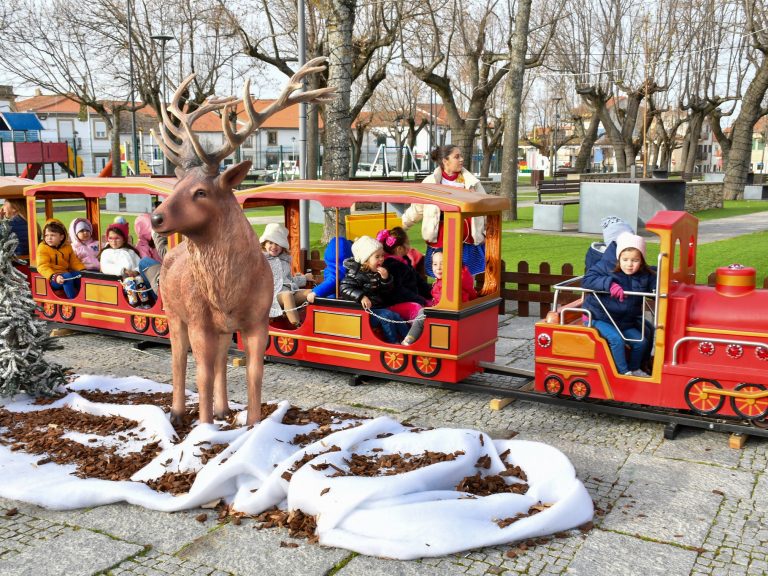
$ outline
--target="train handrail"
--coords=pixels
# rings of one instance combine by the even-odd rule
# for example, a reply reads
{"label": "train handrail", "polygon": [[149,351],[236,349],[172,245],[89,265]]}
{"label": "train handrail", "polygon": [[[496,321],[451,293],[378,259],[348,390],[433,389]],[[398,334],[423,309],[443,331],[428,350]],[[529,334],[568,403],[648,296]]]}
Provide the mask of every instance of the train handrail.
{"label": "train handrail", "polygon": [[685,336],[676,341],[673,347],[671,363],[672,366],[677,365],[677,352],[680,345],[686,342],[692,341],[695,342],[706,342],[726,344],[733,344],[743,346],[766,347],[765,342],[746,341],[740,340],[713,338],[709,337],[689,336]]}
{"label": "train handrail", "polygon": [[[557,304],[560,290],[586,294],[590,294],[594,295],[596,300],[601,307],[620,336],[626,342],[642,342],[645,338],[645,331],[646,321],[641,322],[641,334],[640,339],[632,339],[625,336],[605,307],[598,295],[599,293],[606,294],[607,292],[590,289],[579,286],[568,286],[583,278],[583,275],[566,280],[555,285],[555,293],[553,305],[557,311]],[[659,296],[658,292],[660,280],[657,273],[656,292],[650,293],[642,292],[624,291],[624,296],[639,296],[643,298],[643,308],[645,308],[646,302],[646,298],[653,298],[655,302],[654,307],[653,328],[655,332],[658,327],[656,323],[658,308],[658,300]],[[592,321],[591,316],[589,313],[589,325]],[[663,255],[659,254],[659,263]],[[570,311],[578,310],[575,308],[571,308]],[[561,323],[563,322],[561,315]]]}

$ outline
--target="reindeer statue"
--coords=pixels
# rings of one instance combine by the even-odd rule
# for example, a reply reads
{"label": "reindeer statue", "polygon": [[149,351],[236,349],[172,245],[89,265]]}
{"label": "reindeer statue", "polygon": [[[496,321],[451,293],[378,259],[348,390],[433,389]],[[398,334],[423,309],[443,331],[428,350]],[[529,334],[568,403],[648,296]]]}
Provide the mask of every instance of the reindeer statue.
{"label": "reindeer statue", "polygon": [[[191,113],[184,112],[178,103],[194,76],[186,78],[175,92],[167,111],[180,122],[177,127],[163,108],[160,143],[166,155],[176,166],[177,182],[172,193],[153,213],[151,219],[154,230],[163,236],[181,232],[186,239],[166,256],[161,267],[160,282],[165,310],[169,321],[172,351],[173,393],[171,419],[174,425],[179,425],[185,410],[185,387],[188,350],[191,346],[196,364],[196,381],[199,397],[199,421],[206,424],[229,413],[226,383],[226,364],[233,333],[239,329],[244,342],[247,361],[247,424],[254,424],[261,419],[261,392],[264,354],[268,336],[268,313],[273,295],[272,277],[257,238],[232,191],[247,175],[251,161],[242,162],[219,174],[219,164],[272,114],[299,102],[321,103],[332,100],[333,87],[297,93],[303,78],[324,68],[325,57],[308,61],[290,80],[274,103],[260,113],[255,111],[250,95],[250,82],[245,83],[242,101],[248,117],[247,126],[233,131],[228,117],[230,109],[240,102],[235,97],[215,98]],[[221,109],[222,124],[227,142],[216,152],[205,152],[192,130],[193,123],[205,113]]]}

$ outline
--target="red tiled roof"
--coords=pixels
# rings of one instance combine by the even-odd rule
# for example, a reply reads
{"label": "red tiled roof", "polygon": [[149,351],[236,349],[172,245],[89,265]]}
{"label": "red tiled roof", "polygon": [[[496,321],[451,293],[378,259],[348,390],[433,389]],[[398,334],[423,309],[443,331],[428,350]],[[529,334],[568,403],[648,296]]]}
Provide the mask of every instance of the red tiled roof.
{"label": "red tiled roof", "polygon": [[[64,96],[56,95],[40,95],[17,102],[17,110],[21,112],[78,114],[80,110],[80,105]],[[298,129],[299,123],[299,109],[297,104],[277,112],[265,120],[260,128],[275,129],[279,128]],[[194,126],[196,132],[221,132],[221,117],[214,112],[210,112],[197,120]],[[254,107],[257,112],[262,112],[276,100],[269,99],[267,100],[254,100]],[[152,107],[145,107],[136,113],[152,119],[153,124],[157,122],[157,115]],[[238,107],[238,121],[243,123],[248,120],[241,103]],[[91,114],[95,112],[91,108]]]}

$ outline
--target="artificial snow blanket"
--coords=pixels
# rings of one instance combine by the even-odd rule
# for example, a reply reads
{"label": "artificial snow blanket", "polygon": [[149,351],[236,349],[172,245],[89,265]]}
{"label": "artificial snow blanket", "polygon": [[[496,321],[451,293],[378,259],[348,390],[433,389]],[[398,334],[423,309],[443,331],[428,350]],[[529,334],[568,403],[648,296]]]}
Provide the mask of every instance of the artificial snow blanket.
{"label": "artificial snow blanket", "polygon": [[437,556],[545,535],[573,528],[593,519],[593,503],[566,456],[543,443],[517,440],[493,440],[482,432],[468,429],[419,429],[385,417],[369,418],[319,409],[301,410],[283,402],[263,405],[264,420],[254,427],[243,426],[244,411],[228,422],[193,426],[196,407],[191,401],[185,426],[177,433],[169,423],[170,387],[142,379],[83,376],[68,385],[62,396],[47,404],[19,397],[0,409],[0,495],[54,509],[74,509],[122,501],[167,512],[197,507],[221,498],[235,511],[255,515],[275,507],[292,510],[310,519],[319,543],[349,549],[363,554],[402,559]]}

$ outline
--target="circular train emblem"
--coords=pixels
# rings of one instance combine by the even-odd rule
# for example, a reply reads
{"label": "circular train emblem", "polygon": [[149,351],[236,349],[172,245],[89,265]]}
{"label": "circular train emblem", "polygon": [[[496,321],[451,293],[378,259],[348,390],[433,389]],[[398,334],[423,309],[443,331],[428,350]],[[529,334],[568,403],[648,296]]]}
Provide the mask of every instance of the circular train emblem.
{"label": "circular train emblem", "polygon": [[699,342],[698,349],[701,354],[707,356],[711,356],[715,350],[715,346],[712,342],[706,341],[704,342]]}
{"label": "circular train emblem", "polygon": [[726,353],[729,358],[736,359],[741,358],[743,354],[743,346],[736,344],[729,344],[726,348]]}
{"label": "circular train emblem", "polygon": [[548,348],[551,344],[551,337],[547,334],[539,334],[537,338],[537,342],[540,347],[544,348]]}

